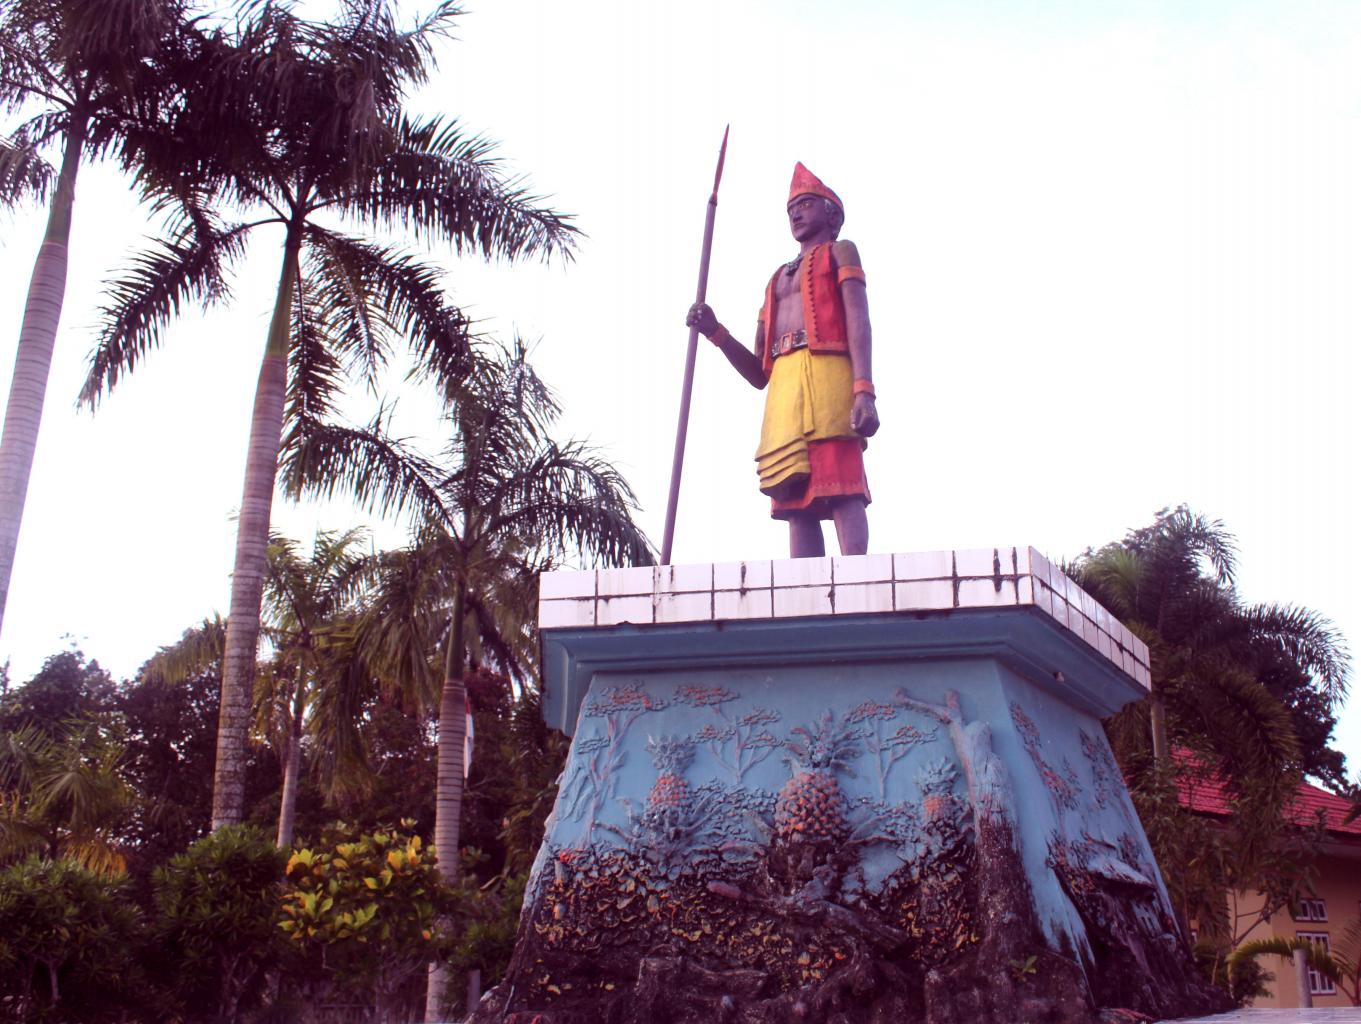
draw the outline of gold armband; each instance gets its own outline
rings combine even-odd
[[[837,269],[837,280],[838,286],[848,280],[857,280],[864,284],[866,280],[865,273],[862,268],[855,266],[844,266]]]

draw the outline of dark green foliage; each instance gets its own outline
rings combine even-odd
[[[1334,707],[1346,694],[1349,658],[1339,632],[1325,619],[1308,609],[1278,604],[1245,605],[1235,590],[1236,544],[1224,525],[1181,507],[1160,512],[1152,525],[1131,531],[1124,540],[1084,554],[1069,572],[1150,647],[1153,695],[1108,719],[1107,730],[1175,902],[1185,920],[1196,918],[1203,934],[1216,936],[1229,946],[1307,885],[1317,834],[1288,821],[1287,804],[1306,771],[1338,786],[1345,770],[1341,753],[1326,748]],[[1210,828],[1179,803],[1179,788],[1201,777],[1221,781],[1232,802],[1226,828]],[[1164,764],[1155,764],[1149,709],[1159,701],[1165,709],[1170,753]],[[1225,907],[1226,893],[1259,893],[1252,906]]]
[[[12,1020],[90,1022],[119,1019],[136,1004],[140,971],[141,934],[139,917],[121,882],[95,874],[68,861],[30,859],[0,871],[0,995]]]
[[[1242,1006],[1257,998],[1270,995],[1275,975],[1254,958],[1229,959],[1229,950],[1226,946],[1207,940],[1202,940],[1193,945],[1193,953],[1197,965],[1205,975],[1232,997],[1237,1005]]]
[[[122,748],[91,722],[75,723],[65,735],[51,739],[29,725],[0,736],[0,796],[0,863],[20,859],[30,853],[68,858],[90,870],[112,875],[121,874],[127,865],[115,835],[133,795],[118,767]]]
[[[502,981],[514,950],[521,908],[529,875],[525,872],[498,879],[496,885],[482,887],[470,894],[466,909],[463,934],[456,944],[447,962],[457,976],[464,976],[475,969],[481,972],[481,983],[485,990]]]
[[[69,720],[103,714],[114,710],[117,702],[117,688],[112,677],[93,660],[85,660],[81,651],[68,650],[49,657],[32,679],[0,696],[0,732],[11,732],[25,725],[32,726],[50,737],[62,734]]]
[[[139,796],[126,833],[135,858],[129,869],[140,875],[185,849],[208,831],[220,680],[216,669],[195,674],[174,684],[167,683],[158,673],[146,667],[122,690],[117,704],[123,718],[126,740],[125,773]]]
[[[242,826],[228,826],[199,841],[156,871],[153,877],[154,925],[156,980],[189,1020],[234,1021],[263,997],[265,973],[277,965],[284,949],[278,924],[282,873],[286,857],[263,832]]]

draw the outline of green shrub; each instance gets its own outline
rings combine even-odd
[[[403,821],[403,830],[379,829],[369,833],[341,825],[329,830],[313,848],[298,849],[288,860],[280,930],[306,959],[306,975],[316,1004],[360,1006],[380,1019],[390,1019],[419,1005],[428,963],[447,953],[451,943],[447,922],[459,903],[456,892],[440,883],[432,852],[423,848],[420,837],[405,831],[412,823]]]
[[[138,953],[142,945],[141,922],[121,880],[97,874],[69,861],[32,858],[0,871],[0,1002],[6,1019],[45,1022],[71,1021],[90,1022],[119,1019],[138,1001]]]
[[[243,826],[229,826],[199,840],[153,873],[152,889],[157,918],[153,932],[158,946],[157,979],[187,1020],[237,1021],[263,1002],[268,975],[288,953],[277,926],[284,856],[261,831]]]

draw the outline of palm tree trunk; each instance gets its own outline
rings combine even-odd
[[[276,845],[285,850],[292,846],[294,833],[298,784],[301,758],[301,739],[304,704],[304,679],[300,672],[289,725]]]
[[[1169,749],[1167,732],[1165,702],[1159,689],[1155,684],[1150,694],[1150,718],[1154,763],[1156,768],[1165,770],[1169,765]]]
[[[456,589],[440,708],[438,733],[436,813],[434,845],[442,882],[448,886],[457,883],[459,869],[458,852],[464,777],[464,746],[466,734],[467,699],[463,677],[466,584],[461,578]],[[430,1024],[443,1020],[450,980],[448,967],[439,962],[432,964],[428,974],[425,1019]]]
[[[68,133],[61,169],[51,203],[45,236],[33,266],[0,443],[0,627],[3,617],[41,419],[49,371],[64,298],[69,239],[76,180],[84,144],[84,125],[80,122]]]
[[[290,225],[269,337],[258,380],[248,450],[223,663],[223,677],[216,751],[212,821],[213,830],[243,821],[246,749],[254,680],[269,527],[281,437],[286,385],[288,338],[301,235],[300,225]]]

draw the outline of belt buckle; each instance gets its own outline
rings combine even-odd
[[[787,354],[797,348],[802,347],[800,343],[806,344],[806,333],[802,330],[796,330],[782,335],[773,341],[771,346],[773,358]]]

